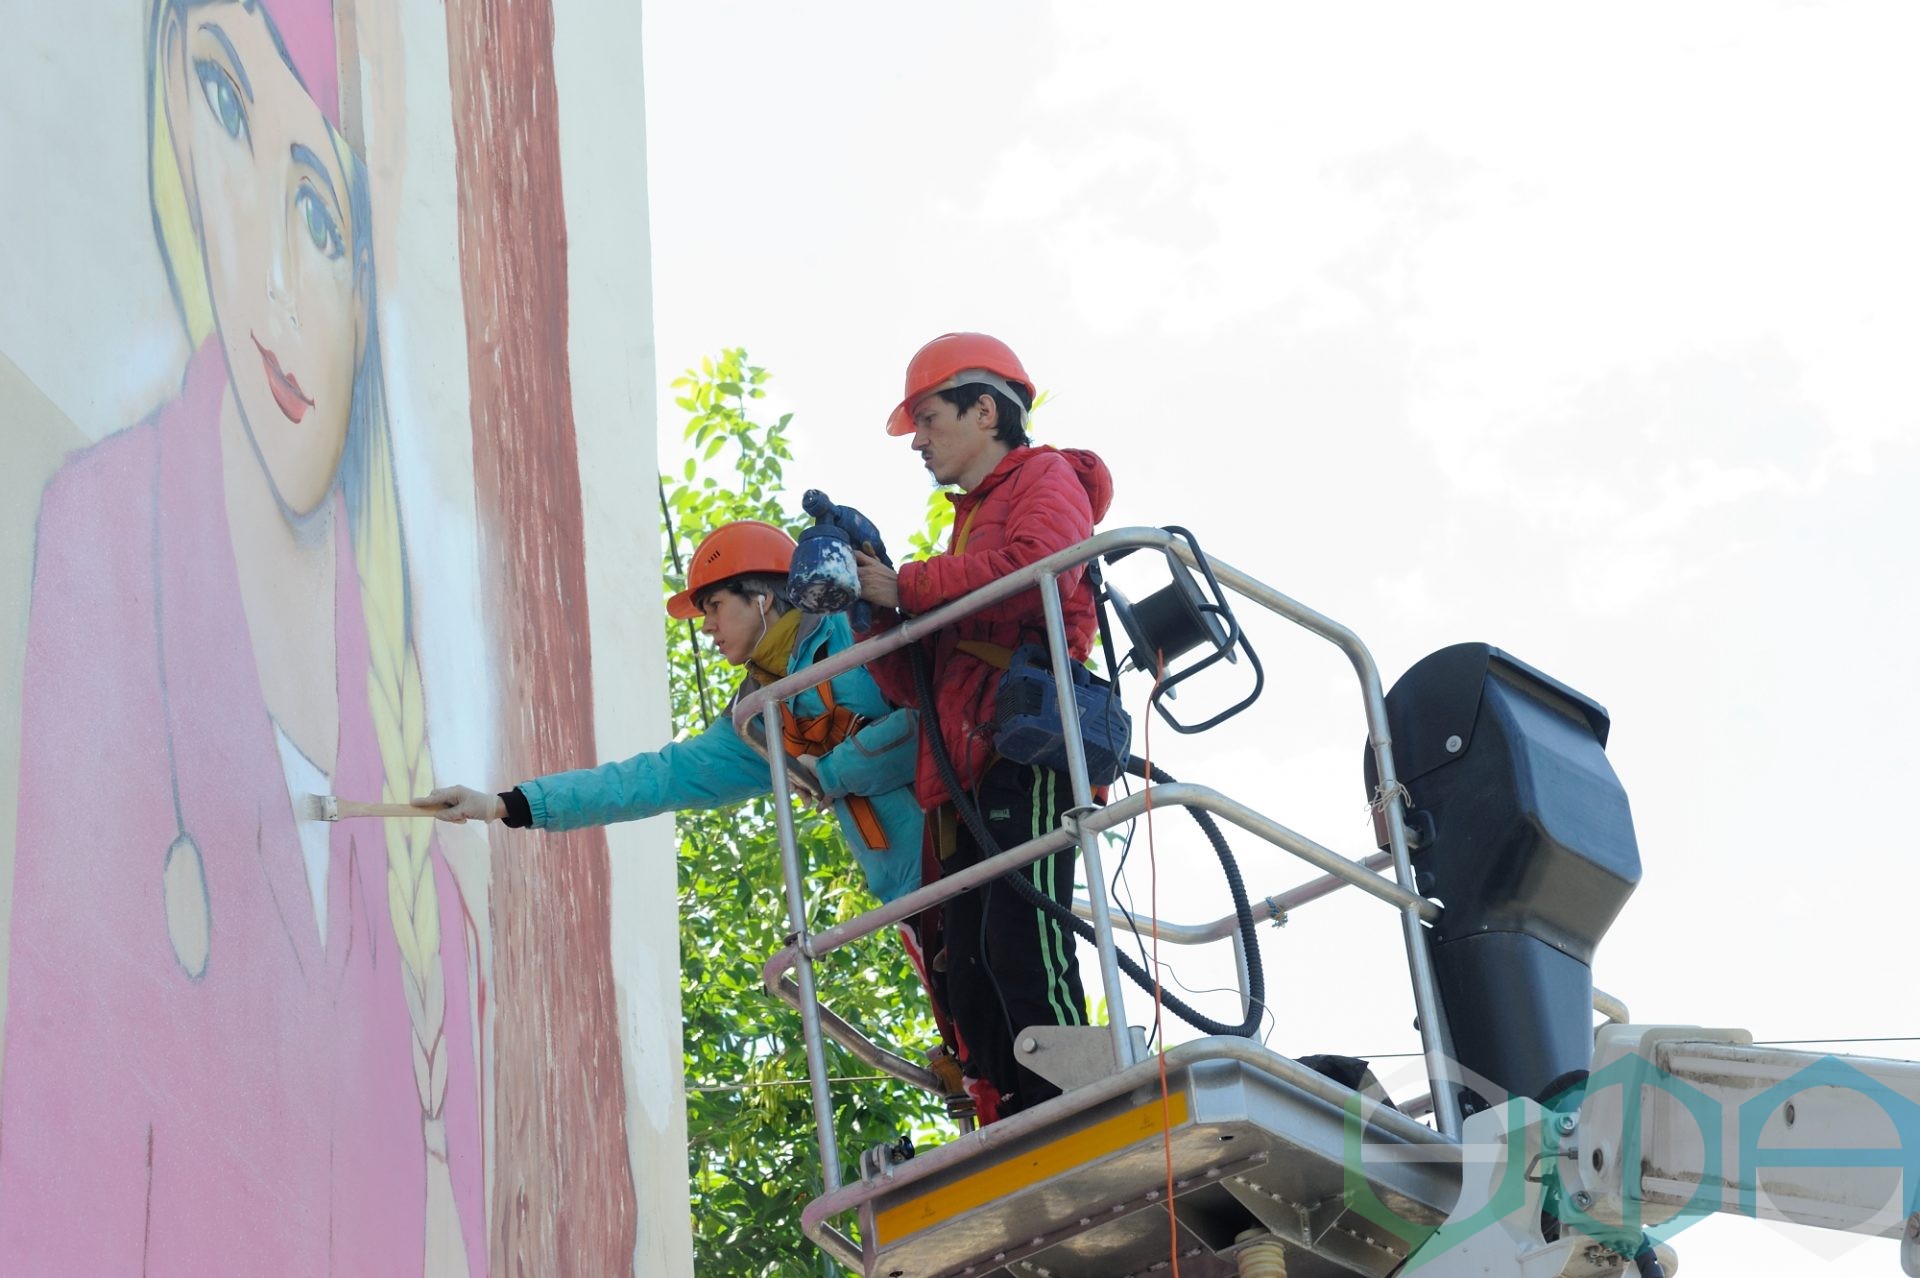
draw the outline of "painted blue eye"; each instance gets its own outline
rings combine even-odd
[[[311,186],[302,184],[295,195],[296,208],[301,214],[306,229],[314,246],[328,259],[337,260],[344,253],[344,243],[336,220],[321,198]]]
[[[250,134],[238,87],[225,69],[211,59],[196,59],[195,68],[210,109],[231,137],[239,139]]]

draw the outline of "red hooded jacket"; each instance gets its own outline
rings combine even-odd
[[[954,494],[954,533],[945,553],[901,566],[898,583],[902,611],[910,615],[924,614],[1045,557],[1087,539],[1112,502],[1112,478],[1105,464],[1092,452],[1043,446],[1014,448],[971,491]],[[975,785],[993,759],[992,724],[1001,669],[955,646],[962,641],[978,641],[1011,649],[1028,642],[1045,644],[1045,611],[1037,588],[976,613],[931,639],[933,688],[941,733],[963,785]],[[1090,652],[1097,623],[1093,591],[1080,567],[1058,577],[1071,659],[1082,662]],[[868,668],[888,699],[898,706],[918,705],[906,652],[880,657]],[[923,727],[914,788],[923,809],[931,811],[949,798],[934,761]]]

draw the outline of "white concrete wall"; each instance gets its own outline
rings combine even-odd
[[[656,481],[655,359],[641,57],[641,6],[619,0],[555,0],[555,51],[569,236],[570,362],[583,499],[595,674],[594,709],[601,758],[620,758],[665,744],[669,734],[669,708],[663,660],[664,615]],[[610,827],[613,959],[620,1018],[628,1043],[625,1070],[629,1138],[639,1219],[635,1272],[644,1275],[691,1275],[675,866],[677,845],[670,816]]]

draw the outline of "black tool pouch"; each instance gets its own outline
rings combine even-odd
[[[1048,651],[1044,646],[1028,644],[1014,650],[998,689],[994,721],[995,747],[1003,758],[1066,772],[1068,768],[1066,736]],[[1125,771],[1130,755],[1131,721],[1112,685],[1077,663],[1071,663],[1075,697],[1091,786],[1107,786]]]

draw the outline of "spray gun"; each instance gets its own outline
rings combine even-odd
[[[802,496],[802,509],[816,521],[800,534],[789,572],[789,593],[796,607],[807,614],[847,611],[855,631],[868,629],[871,618],[871,606],[860,599],[855,548],[892,566],[877,527],[864,514],[849,506],[835,504],[822,490],[808,489]]]

